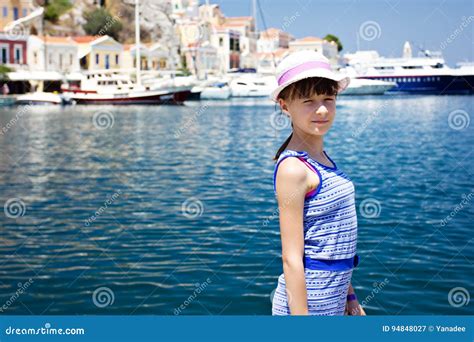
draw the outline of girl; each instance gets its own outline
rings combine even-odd
[[[278,86],[271,95],[273,100],[278,103],[281,109],[291,120],[293,129],[292,133],[275,155],[274,187],[278,202],[282,248],[283,274],[279,276],[278,283],[272,302],[272,315],[279,315],[366,315],[358,302],[351,284],[352,271],[358,260],[356,253],[357,233],[357,223],[353,183],[337,166],[323,149],[323,137],[329,130],[334,120],[336,109],[336,95],[348,86],[350,79],[333,75],[329,62],[324,56],[313,51],[299,51],[288,56],[279,65],[277,69]]]

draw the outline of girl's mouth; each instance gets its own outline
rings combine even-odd
[[[328,120],[318,120],[316,121],[312,121],[312,122],[320,124],[327,123],[330,121]]]

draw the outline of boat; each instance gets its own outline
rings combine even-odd
[[[276,86],[276,81],[274,77],[270,76],[264,76],[256,74],[251,74],[249,75],[244,75],[236,77],[230,81],[230,88],[232,97],[268,97]]]
[[[396,86],[387,92],[413,93],[416,94],[474,94],[474,74],[471,67],[461,68],[452,68],[446,65],[445,61],[440,52],[434,52],[426,50],[422,50],[419,57],[412,57],[411,46],[407,41],[404,46],[403,57],[389,58],[382,57],[375,51],[358,51],[353,54],[348,54],[344,55],[346,62],[346,72],[356,73],[358,79],[363,79],[396,82]]]
[[[387,91],[397,86],[396,82],[393,82],[367,79],[351,78],[349,86],[343,91],[338,95],[383,95]]]
[[[230,98],[231,94],[231,90],[227,82],[220,82],[213,84],[203,88],[202,92],[201,90],[200,98],[204,100],[224,100]]]
[[[100,70],[87,73],[81,83],[80,87],[68,86],[62,88],[62,92],[77,102],[77,104],[134,104],[132,105],[141,104],[155,105],[170,104],[182,104],[190,93],[191,86],[163,86],[160,88],[150,89],[150,87],[139,84],[131,80],[130,73],[117,70]]]
[[[36,92],[19,95],[16,97],[15,104],[20,105],[68,105],[75,104],[75,101],[70,97],[65,94],[52,93],[48,92],[41,92]]]

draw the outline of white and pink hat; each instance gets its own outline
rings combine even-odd
[[[276,102],[279,94],[284,88],[291,84],[303,79],[313,77],[320,77],[329,79],[338,82],[338,93],[346,89],[350,82],[350,78],[340,75],[335,74],[331,69],[331,66],[328,59],[321,54],[311,50],[305,50],[292,53],[283,59],[276,68],[278,86],[271,94],[271,99]]]

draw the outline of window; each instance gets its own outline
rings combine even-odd
[[[220,37],[219,40],[219,46],[223,47],[221,46],[223,46],[223,42],[224,42],[222,37]]]
[[[19,11],[17,7],[14,7],[13,10],[13,16],[14,20],[20,19],[19,18]]]
[[[27,15],[27,10],[25,7],[22,11],[22,17],[26,17]]]
[[[73,63],[73,54],[69,54],[69,65],[72,65]]]
[[[5,6],[3,6],[3,15],[4,19],[6,17],[8,17],[8,8]]]
[[[1,52],[0,57],[1,55],[1,60],[2,64],[6,64],[9,63],[8,54],[8,46],[1,46],[1,48],[0,46]]]
[[[115,64],[118,65],[119,63],[119,56],[117,53],[115,56]]]
[[[20,48],[15,48],[15,63],[17,64],[21,64],[21,52]]]
[[[99,63],[99,54],[95,54],[95,59],[97,66]]]
[[[62,71],[63,65],[63,56],[61,53],[59,56],[59,67]]]

